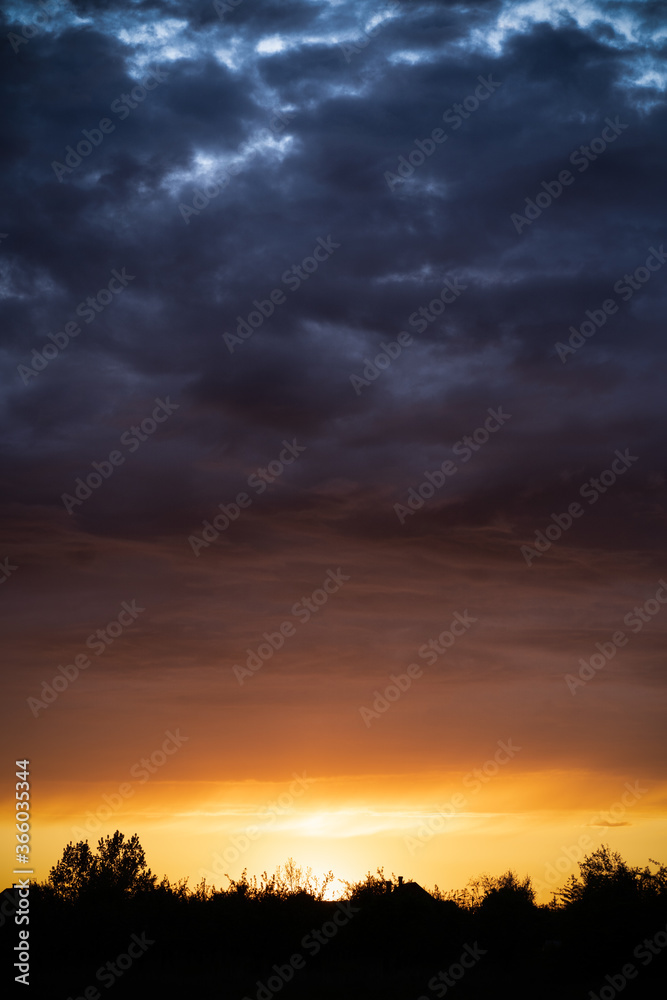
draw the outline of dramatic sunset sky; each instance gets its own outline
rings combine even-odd
[[[452,890],[480,872],[531,874],[541,892],[576,871],[576,852],[606,842],[634,865],[665,858],[667,787],[665,751],[667,580],[665,440],[666,134],[664,5],[650,2],[459,3],[303,0],[61,2],[50,0],[37,26],[34,4],[8,2],[0,32],[7,127],[0,222],[2,342],[2,547],[4,798],[13,804],[13,760],[31,759],[35,875],[44,878],[68,841],[137,831],[154,872],[227,885],[224,875],[270,871],[287,858],[351,880],[377,868]],[[5,885],[13,878],[13,827],[6,826]]]

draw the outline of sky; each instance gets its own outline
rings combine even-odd
[[[665,740],[667,585],[664,394],[666,77],[664,9],[654,2],[411,3],[247,0],[50,3],[7,3],[0,30],[7,133],[0,218],[2,535],[0,597],[4,617],[3,726],[4,759],[29,759],[34,877],[45,878],[67,842],[137,831],[154,872],[216,884],[277,867],[287,859],[353,881],[378,867],[447,891],[483,872],[530,874],[544,902],[585,854],[605,842],[635,865],[660,856],[667,815]]]

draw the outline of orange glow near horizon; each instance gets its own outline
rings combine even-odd
[[[183,546],[145,547],[104,540],[95,544],[102,560],[78,563],[66,593],[54,589],[50,577],[42,594],[48,620],[39,636],[32,632],[18,590],[5,594],[17,651],[10,685],[17,710],[10,716],[7,735],[31,762],[33,854],[37,877],[44,879],[68,842],[137,831],[154,874],[227,886],[226,875],[271,873],[289,857],[320,875],[331,868],[337,878],[356,882],[379,867],[444,891],[459,889],[479,873],[532,875],[542,901],[573,872],[578,844],[608,843],[635,866],[661,856],[667,806],[664,772],[664,696],[656,680],[664,646],[662,618],[653,620],[575,695],[563,679],[633,605],[646,599],[661,574],[609,556],[602,567],[611,583],[581,582],[582,552],[570,554],[570,577],[558,562],[533,576],[518,561],[496,564],[497,553],[477,554],[490,535],[465,531],[447,550],[409,560],[401,546],[342,542],[331,559],[331,537],[317,537],[323,529],[286,517],[280,541],[250,558],[242,547],[183,560]],[[124,635],[34,718],[26,701],[83,647],[94,625],[106,622],[122,599],[135,599],[145,611]],[[288,618],[293,604],[340,566],[351,579],[242,685],[232,669]],[[418,652],[453,621],[456,612],[478,619],[444,656],[431,665]],[[423,670],[397,701],[368,721],[359,712],[414,662]],[[56,563],[76,542],[62,531],[50,539]],[[640,797],[603,818],[637,781]],[[246,850],[235,848],[250,826],[258,829]],[[313,783],[291,794],[295,774]],[[280,800],[284,803],[269,824],[265,810]],[[174,753],[161,749],[173,736],[180,743]],[[34,536],[35,560],[42,560],[41,537]],[[178,567],[178,592],[165,568]],[[437,813],[450,802],[455,812],[446,820]],[[575,593],[577,621],[570,625]]]
[[[363,775],[316,778],[296,796],[290,793],[300,787],[290,775],[285,782],[147,782],[122,801],[117,788],[108,785],[64,783],[34,790],[40,818],[35,827],[33,851],[39,862],[35,877],[44,878],[67,842],[87,839],[91,844],[118,828],[127,835],[138,832],[152,871],[160,877],[166,873],[173,882],[188,876],[190,888],[203,879],[221,889],[247,869],[250,877],[273,872],[289,858],[318,877],[331,869],[336,879],[329,893],[341,893],[344,881],[355,882],[378,868],[444,891],[463,888],[470,878],[485,872],[498,876],[509,868],[532,877],[539,903],[549,901],[552,890],[578,871],[576,860],[606,842],[630,863],[644,866],[659,840],[667,797],[667,783],[629,781],[622,776],[605,778],[585,772],[509,773],[507,768],[478,790],[463,787],[464,773],[437,775],[410,774],[375,776]]]

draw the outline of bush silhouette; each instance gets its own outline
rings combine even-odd
[[[383,868],[377,868],[375,876],[369,871],[363,879],[355,883],[343,882],[346,888],[346,898],[355,903],[367,903],[381,899],[386,896],[388,892],[398,885],[398,879],[394,875],[391,880],[386,879]]]
[[[290,856],[283,867],[279,865],[272,876],[268,876],[267,871],[263,872],[259,880],[254,876],[249,880],[245,868],[239,879],[235,880],[226,874],[230,884],[227,892],[248,899],[264,899],[268,898],[281,899],[307,896],[319,901],[323,899],[328,887],[335,878],[331,870],[320,879],[313,875],[311,867],[303,869]]]

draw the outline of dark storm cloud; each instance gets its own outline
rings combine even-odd
[[[577,536],[578,543],[621,548],[654,532],[663,463],[657,414],[664,391],[656,363],[663,355],[664,267],[624,303],[611,288],[660,245],[666,105],[654,77],[640,84],[646,52],[623,37],[613,17],[630,9],[650,32],[658,13],[648,5],[607,6],[607,32],[601,20],[585,31],[572,20],[530,26],[485,49],[474,32],[491,32],[500,6],[402,5],[370,35],[362,32],[383,5],[260,4],[246,0],[221,20],[211,4],[110,5],[101,19],[87,4],[74,9],[93,21],[43,32],[3,60],[13,138],[7,153],[2,254],[6,440],[3,451],[11,502],[62,508],[60,494],[110,452],[121,432],[166,393],[179,402],[179,413],[109,483],[76,514],[84,530],[104,534],[181,532],[273,455],[283,436],[302,435],[311,449],[286,493],[266,498],[266,509],[310,509],[323,482],[352,479],[360,502],[350,506],[348,530],[381,531],[393,531],[391,505],[482,421],[488,408],[504,404],[514,419],[460,476],[443,531],[505,517],[526,538],[619,448],[630,446],[642,461]],[[26,385],[16,370],[40,349],[123,267],[135,278]],[[612,295],[620,304],[616,314],[564,364],[553,347]],[[415,335],[413,344],[357,396],[349,378],[403,329]],[[520,234],[509,218],[568,167],[575,181]],[[115,129],[59,181],[52,166],[106,115]],[[278,287],[285,301],[231,354],[223,339]],[[600,135],[607,117],[627,125],[583,173],[569,162],[570,153]],[[421,332],[412,315],[437,297],[447,276],[466,290]],[[500,83],[456,129],[442,114],[474,93],[480,76]],[[283,279],[316,248],[318,237],[341,245],[295,288]],[[448,136],[407,178],[386,183],[410,154],[440,126]],[[111,105],[156,67],[166,78],[122,117]],[[219,194],[194,198],[236,161],[240,166]],[[627,517],[622,533],[609,531],[626,499],[645,518]],[[263,141],[277,109],[288,116],[270,144]],[[408,526],[418,536],[433,529],[429,510]],[[139,30],[159,18],[165,19],[162,38]],[[280,52],[256,45],[274,35],[283,40]],[[364,41],[347,61],[339,42]],[[185,221],[180,206],[206,203]],[[629,375],[641,381],[641,394],[627,390]],[[647,351],[657,360],[652,372],[640,360]],[[641,501],[652,475],[651,501]]]

